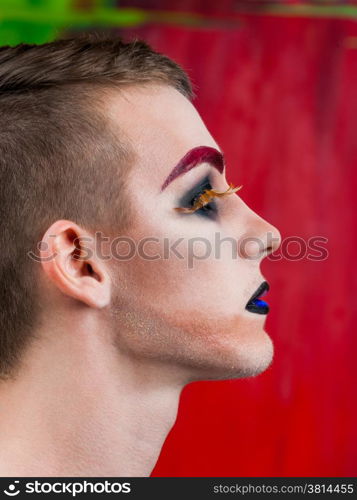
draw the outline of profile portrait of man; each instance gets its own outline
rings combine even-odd
[[[261,298],[269,288],[259,268],[262,259],[279,246],[279,231],[249,208],[226,178],[225,156],[192,103],[194,97],[189,77],[179,65],[141,40],[126,42],[118,38],[85,35],[38,45],[25,44],[0,48],[0,396],[0,470],[2,476],[149,476],[166,438],[176,419],[180,394],[184,386],[195,380],[218,380],[254,376],[264,371],[273,362],[273,342],[264,328],[268,306]],[[218,258],[214,251],[218,235],[221,243]]]

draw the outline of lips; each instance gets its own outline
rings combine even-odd
[[[264,281],[258,288],[251,297],[247,303],[245,309],[252,313],[263,314],[267,314],[269,311],[269,306],[266,302],[260,299],[269,291],[269,286],[268,282]]]

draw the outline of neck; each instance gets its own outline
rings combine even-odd
[[[2,382],[0,386],[0,471],[2,476],[148,476],[154,467],[165,439],[176,419],[180,393],[183,385],[172,378],[170,370],[133,359],[118,352],[109,341],[89,333],[84,329],[73,335],[73,326],[70,331],[47,332],[41,345],[35,343],[26,354],[22,367],[16,379]]]

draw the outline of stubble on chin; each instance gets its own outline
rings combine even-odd
[[[180,354],[181,362],[186,363],[191,367],[194,380],[216,380],[254,377],[265,371],[272,364],[274,355],[274,343],[264,329],[264,322],[262,318],[250,317],[246,314],[238,315],[229,318],[211,319],[193,312],[177,319],[174,324],[182,331],[182,350]]]
[[[179,376],[184,377],[189,381],[200,380],[216,380],[252,377],[264,372],[272,363],[274,352],[273,342],[264,329],[264,319],[246,313],[229,317],[208,315],[197,311],[158,311],[153,307],[136,309],[118,304],[113,306],[111,313],[113,327],[116,331],[115,342],[118,348],[141,361],[167,365],[168,362],[174,371],[175,368]]]

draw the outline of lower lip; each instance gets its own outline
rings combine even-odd
[[[246,306],[246,310],[253,313],[266,315],[269,311],[269,304],[264,301],[260,299],[254,299],[251,303]]]

